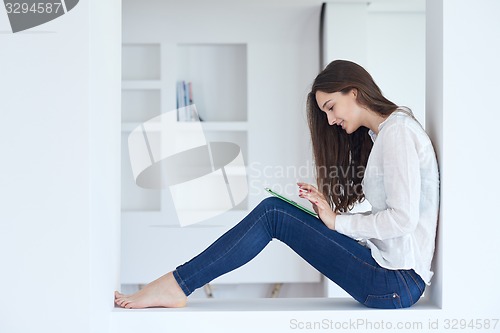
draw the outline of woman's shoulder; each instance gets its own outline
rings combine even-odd
[[[417,141],[423,144],[427,144],[431,142],[425,130],[413,114],[409,108],[403,107],[398,107],[394,112],[390,114],[388,118],[383,122],[379,128],[379,137],[394,134],[395,131],[403,135],[407,135],[411,137],[415,141]]]
[[[383,129],[387,129],[392,127],[399,128],[399,127],[403,128],[407,128],[413,130],[415,129],[424,130],[422,126],[416,118],[413,113],[409,108],[403,107],[399,107],[389,115],[384,122],[381,123],[379,127],[379,133]]]

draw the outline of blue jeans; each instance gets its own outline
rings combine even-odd
[[[250,261],[274,238],[285,243],[311,265],[350,294],[354,299],[368,307],[379,308],[402,308],[409,307],[418,301],[425,288],[425,282],[412,270],[392,270],[381,267],[372,257],[370,250],[351,238],[329,229],[318,219],[277,198],[272,197],[264,200],[240,222],[224,234],[204,251],[186,263],[176,268],[173,273],[176,280],[184,292],[188,296],[196,289],[203,286],[219,276],[235,269]]]

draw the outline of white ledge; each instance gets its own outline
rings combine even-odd
[[[266,298],[244,299],[198,299],[188,300],[187,306],[183,308],[158,308],[136,309],[125,309],[117,307],[112,311],[116,313],[151,312],[174,313],[183,312],[213,312],[258,311],[294,311],[386,311],[378,309],[368,308],[349,298]],[[410,308],[404,309],[400,309],[405,311],[420,310],[439,310],[439,308],[428,300],[423,299]]]
[[[281,298],[275,299],[266,298],[262,299],[197,299],[189,300],[187,306],[183,308],[162,308],[130,309],[114,308],[111,317],[111,332],[121,333],[154,332],[253,332],[269,332],[294,331],[294,325],[338,325],[359,325],[361,320],[368,320],[367,324],[376,325],[383,322],[393,321],[410,320],[427,325],[429,318],[437,316],[436,311],[441,309],[424,298],[410,308],[397,310],[385,310],[368,308],[349,298]]]

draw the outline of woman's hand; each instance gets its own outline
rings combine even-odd
[[[299,187],[299,197],[304,198],[308,200],[312,203],[314,211],[318,214],[320,219],[329,229],[335,230],[335,221],[337,214],[333,211],[325,198],[323,194],[318,191],[317,188],[312,185],[306,183],[298,182],[297,184]]]

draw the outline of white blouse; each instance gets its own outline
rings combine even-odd
[[[369,132],[374,144],[368,160],[363,181],[363,189],[366,199],[372,205],[372,211],[363,213],[347,213],[336,216],[335,228],[338,232],[355,239],[370,249],[373,257],[380,266],[390,269],[414,269],[429,286],[432,275],[431,264],[434,252],[439,203],[439,176],[436,155],[429,137],[407,108],[397,108],[379,127],[379,133]]]

